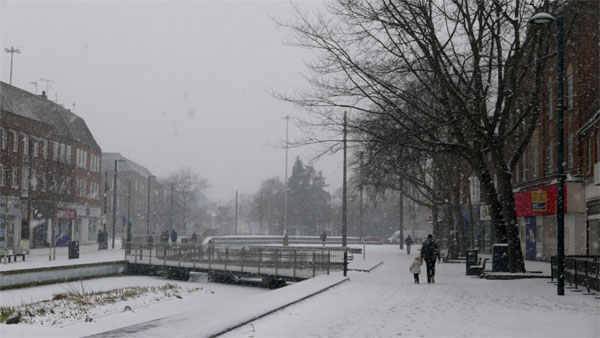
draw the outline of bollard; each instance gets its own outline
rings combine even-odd
[[[575,288],[572,290],[570,291],[575,292],[580,292],[583,290],[579,289],[578,288],[578,281],[577,274],[578,276],[577,263],[577,259],[573,259],[574,267],[573,272],[574,270],[574,280]]]
[[[313,250],[312,260],[313,264],[312,269],[313,267],[312,272],[312,277],[315,277],[315,273],[316,261],[316,254]]]
[[[586,260],[584,261],[585,275],[585,281],[587,289],[587,292],[582,294],[586,295],[595,295],[595,293],[591,292],[590,287],[590,283],[588,273],[588,261]]]
[[[275,249],[275,277],[279,276],[278,275],[278,249]]]
[[[554,258],[555,257],[551,256],[551,281],[547,283],[554,283]]]
[[[298,251],[294,250],[294,258],[293,273],[293,277],[296,278],[297,259],[297,252]]]
[[[331,257],[330,250],[328,250],[327,263],[327,275],[331,274],[330,273],[330,265]]]
[[[137,264],[137,252],[134,254],[134,263]],[[127,258],[127,251],[125,254]],[[137,247],[136,250],[137,251]]]
[[[143,247],[141,246],[139,247],[140,251],[140,262],[143,261]]]
[[[211,270],[212,258],[213,253],[214,255],[214,247],[209,247],[208,252],[208,263],[209,271]]]
[[[245,251],[245,247],[242,247],[241,252],[241,271],[243,274],[244,268]]]
[[[262,258],[262,248],[259,248],[258,259],[258,274],[262,273],[261,272]]]
[[[224,270],[228,271],[227,270],[227,269],[229,258],[229,247],[226,247],[226,253],[225,251],[226,255],[225,264]]]

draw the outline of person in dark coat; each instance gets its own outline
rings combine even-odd
[[[171,240],[174,245],[177,241],[177,236],[178,238],[177,232],[173,229],[171,232]]]
[[[411,255],[410,254],[410,248],[413,243],[413,241],[410,235],[410,233],[405,240],[405,242],[407,249],[407,254]]]
[[[322,242],[323,247],[325,247],[325,243],[327,238],[327,234],[326,231],[323,231],[321,235],[320,234],[320,238]]]
[[[433,240],[433,236],[429,233],[427,240],[423,244],[421,250],[421,256],[424,260],[426,264],[427,274],[427,283],[435,283],[435,267],[436,259],[439,253],[439,248],[437,243]]]

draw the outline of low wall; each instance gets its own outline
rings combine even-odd
[[[127,271],[127,260],[119,261],[60,266],[6,271],[0,272],[0,289],[6,289],[64,282],[123,274]]]

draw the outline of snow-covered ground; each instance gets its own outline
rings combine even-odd
[[[450,336],[557,337],[600,337],[600,301],[593,297],[567,291],[565,296],[556,296],[556,286],[545,279],[499,280],[485,280],[465,275],[465,266],[461,264],[437,264],[436,284],[414,284],[408,268],[417,251],[409,257],[396,246],[367,246],[366,257],[356,254],[350,264],[349,269],[368,269],[383,262],[370,272],[348,271],[348,280],[319,293],[315,291],[343,281],[341,272],[319,277],[277,290],[272,290],[198,282],[183,282],[147,277],[115,277],[83,281],[83,289],[97,291],[132,285],[158,286],[173,283],[180,287],[180,298],[168,297],[160,299],[150,296],[119,304],[101,314],[94,313],[92,322],[76,321],[54,327],[22,324],[14,325],[0,324],[0,337],[42,337],[85,336],[111,331],[104,336],[174,337],[179,336],[204,336],[263,315],[286,304],[295,303],[226,333],[222,337],[446,337]],[[79,282],[0,291],[0,306],[10,306],[52,298],[53,294],[79,288]],[[89,250],[83,259],[93,260],[111,257],[110,253]],[[526,262],[528,270],[549,271],[549,265],[541,262]],[[130,305],[133,311],[123,311],[124,305]],[[35,259],[27,264],[35,265]]]

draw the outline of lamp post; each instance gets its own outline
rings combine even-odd
[[[288,171],[288,141],[289,121],[290,117],[289,116],[285,116],[286,124],[286,130],[285,153],[285,179],[284,184],[285,182],[284,199],[284,208],[283,231],[283,235],[287,234],[287,203],[288,177],[287,179]]]
[[[342,218],[342,249],[344,250],[343,255],[343,275],[347,277],[347,267],[348,263],[347,258],[347,198],[347,115],[344,111],[343,124],[343,177]]]
[[[557,295],[564,295],[564,183],[565,179],[564,172],[563,156],[564,148],[564,109],[563,102],[564,88],[563,83],[564,61],[564,39],[563,16],[554,17],[547,13],[536,13],[528,22],[532,24],[543,25],[556,21],[557,61],[557,152],[557,174],[558,178],[557,189]]]
[[[157,176],[149,175],[148,177],[147,188],[148,192],[147,195],[148,199],[147,204],[147,219],[146,217],[147,225],[147,235],[151,234],[150,233],[150,197],[151,183],[151,179],[156,177]]]
[[[13,63],[13,59],[14,53],[20,53],[20,51],[18,48],[16,49],[13,47],[9,48],[11,49],[5,48],[5,52],[9,53],[11,54],[10,73],[10,79],[9,84],[12,85],[12,75]]]
[[[112,235],[112,249],[114,249],[115,243],[115,238],[116,218],[116,204],[117,186],[116,188],[117,182],[117,172],[118,162],[124,162],[124,160],[122,159],[116,159],[114,163],[114,171],[113,192],[113,206],[112,210],[113,214]]]

